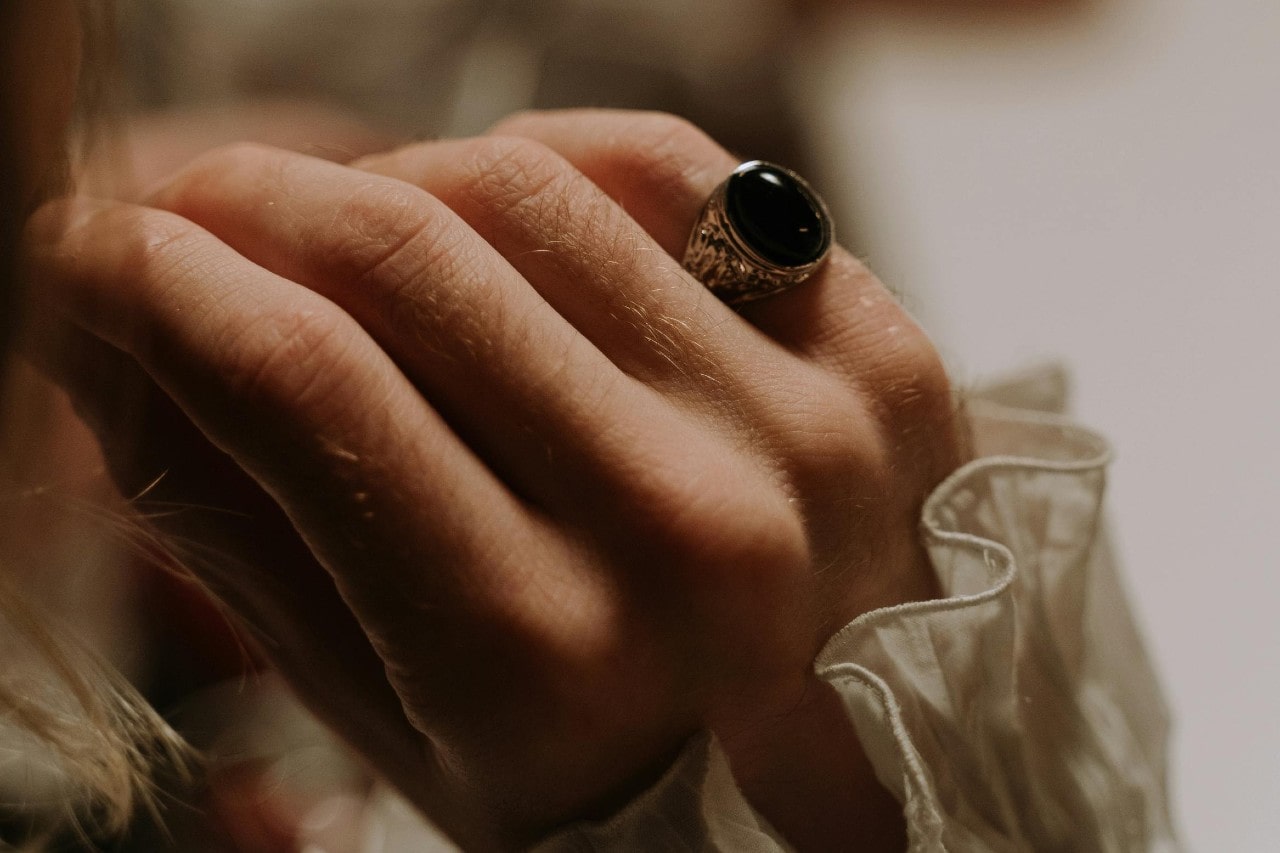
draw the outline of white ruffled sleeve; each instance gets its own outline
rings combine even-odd
[[[904,806],[911,851],[1177,851],[1167,806],[1165,752],[1169,718],[1140,637],[1135,628],[1101,526],[1101,506],[1109,452],[1103,439],[1057,415],[975,400],[969,407],[977,458],[938,487],[924,505],[921,530],[942,586],[943,598],[865,613],[833,636],[815,662],[815,671],[837,691],[881,782]],[[788,848],[740,795],[716,740],[705,736],[689,744],[678,761],[655,786],[607,822],[572,827],[543,843],[541,851],[782,851]],[[1041,409],[1054,408],[1061,396],[1061,374],[1051,370],[992,393],[1005,403],[1027,401]],[[397,843],[384,820],[385,851],[425,848]]]

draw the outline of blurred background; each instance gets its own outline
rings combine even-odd
[[[1117,453],[1110,481],[1110,513],[1135,603],[1174,709],[1173,808],[1190,850],[1275,850],[1280,828],[1280,619],[1274,515],[1280,508],[1280,397],[1280,291],[1275,256],[1280,237],[1280,3],[1267,0],[1102,0],[1070,8],[958,10],[948,17],[935,2],[908,9],[878,5],[847,11],[827,32],[805,72],[806,118],[817,128],[818,161],[833,168],[829,183],[850,200],[863,250],[882,277],[903,288],[960,379],[978,380],[1029,360],[1059,357],[1072,368],[1076,415],[1108,435]]]
[[[341,0],[136,0],[126,5],[121,37],[134,122],[134,168],[145,183],[209,144],[250,136],[339,160],[407,139],[475,133],[514,109],[579,105],[658,108],[686,114],[743,156],[775,159],[808,174],[834,204],[843,238],[899,293],[936,339],[960,385],[976,385],[1045,359],[1065,362],[1074,377],[1076,415],[1112,438],[1117,456],[1111,481],[1111,512],[1133,599],[1175,710],[1174,809],[1190,850],[1272,850],[1280,831],[1280,626],[1271,515],[1280,505],[1280,410],[1274,373],[1280,365],[1280,294],[1275,251],[1280,228],[1280,4],[1273,0]],[[225,679],[235,680],[244,656],[191,597],[166,579],[140,585],[138,612],[155,643],[132,668],[154,699],[173,708],[202,746],[226,745]],[[258,715],[256,745],[234,747],[218,800],[235,813],[239,766],[272,767],[285,731],[299,732],[267,680],[258,707],[229,716]],[[260,833],[206,849],[274,850],[268,815]],[[350,791],[352,769],[327,756],[335,790]],[[328,797],[330,811],[353,807],[348,799]],[[237,812],[229,825],[257,826]]]

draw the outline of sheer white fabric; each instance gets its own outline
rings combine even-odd
[[[929,497],[922,514],[922,533],[941,582],[943,598],[866,613],[833,636],[815,662],[816,672],[838,692],[881,781],[904,805],[911,851],[1171,851],[1179,849],[1167,810],[1165,752],[1169,718],[1107,546],[1100,514],[1109,452],[1103,439],[1050,411],[1062,408],[1062,374],[1051,369],[993,390],[968,406],[977,459],[954,474]],[[689,744],[677,762],[655,786],[607,822],[571,827],[540,846],[539,851],[737,851],[768,853],[789,849],[743,798],[713,737],[702,737]],[[451,848],[405,806],[386,794],[369,817],[367,853]]]

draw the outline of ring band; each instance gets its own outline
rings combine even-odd
[[[832,222],[825,203],[799,175],[780,166],[757,160],[743,163],[713,191],[692,230],[682,263],[685,269],[728,305],[736,305],[770,296],[800,284],[813,275],[826,259],[832,243]]]

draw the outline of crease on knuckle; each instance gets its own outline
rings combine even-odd
[[[400,340],[408,340],[447,359],[474,358],[493,347],[494,341],[501,338],[505,320],[495,301],[477,296],[490,286],[474,250],[461,234],[443,234],[428,226],[402,244],[365,277],[371,282],[393,335]]]
[[[473,295],[486,286],[474,245],[467,239],[467,229],[442,206],[433,204],[397,185],[377,182],[350,200],[338,214],[346,221],[339,225],[341,235],[321,254],[319,263],[348,271],[357,291],[383,316],[394,336],[411,340],[442,355],[458,350],[477,352],[495,337],[500,319],[493,310],[480,310]]]
[[[542,213],[554,213],[571,191],[573,172],[560,156],[541,143],[521,137],[491,136],[476,141],[464,171],[465,191],[473,202],[490,217],[505,217],[531,204],[543,206]]]
[[[378,282],[384,272],[397,270],[396,261],[408,245],[417,246],[445,230],[442,213],[431,204],[425,194],[384,178],[371,176],[352,191],[342,204],[336,206],[327,227],[315,228],[306,252],[318,269],[326,271],[339,270],[362,282]]]
[[[349,371],[342,368],[354,338],[338,313],[315,303],[261,314],[248,321],[228,327],[218,349],[224,354],[225,364],[218,366],[227,392],[232,399],[277,410],[327,409],[348,383]]]

